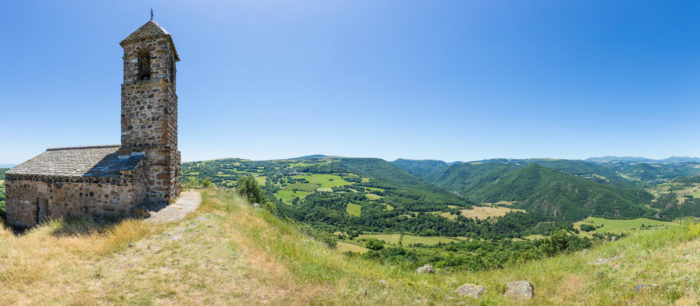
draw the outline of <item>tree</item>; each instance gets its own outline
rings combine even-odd
[[[236,184],[236,189],[240,195],[247,199],[249,202],[254,203],[264,204],[267,202],[263,195],[263,194],[254,177],[250,176],[246,176],[239,179]]]

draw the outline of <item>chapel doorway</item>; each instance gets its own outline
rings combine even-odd
[[[37,223],[42,223],[47,220],[48,212],[48,199],[39,198],[38,201],[38,206]]]

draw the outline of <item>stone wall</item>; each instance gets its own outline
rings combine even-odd
[[[38,220],[38,205],[39,199],[48,199],[48,208],[47,217],[53,219],[68,217],[111,217],[126,216],[132,214],[132,208],[145,199],[145,191],[142,183],[143,173],[140,168],[133,173],[124,174],[117,178],[63,177],[56,177],[13,175],[8,175],[6,179],[7,201],[6,199],[7,223],[13,226],[28,227],[36,225]]]
[[[146,152],[144,160],[146,199],[152,202],[172,202],[180,192],[180,155],[178,151],[178,99],[175,92],[176,54],[170,40],[166,36],[124,44],[124,82],[122,86],[122,127],[120,155],[127,155],[133,152]],[[150,78],[140,80],[139,63],[139,55],[146,50],[150,53]]]

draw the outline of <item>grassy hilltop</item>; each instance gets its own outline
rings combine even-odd
[[[700,226],[689,221],[673,223],[657,230],[637,232],[622,240],[596,247],[588,254],[572,253],[493,270],[478,272],[438,270],[437,274],[419,274],[398,264],[381,264],[375,261],[346,255],[303,234],[298,227],[244,201],[231,191],[204,190],[202,207],[179,223],[156,226],[135,220],[100,227],[84,222],[52,222],[19,236],[6,229],[0,230],[0,257],[4,263],[0,268],[1,304],[96,304],[119,303],[160,304],[477,304],[507,304],[515,302],[501,295],[509,281],[528,280],[536,286],[533,304],[598,304],[609,305],[623,303],[656,304],[693,304],[700,301],[700,256],[696,251],[700,246]],[[487,293],[479,300],[458,296],[453,290],[466,282],[484,285]],[[625,256],[606,264],[591,265],[597,259],[621,255]],[[637,294],[633,287],[642,283],[659,285]]]

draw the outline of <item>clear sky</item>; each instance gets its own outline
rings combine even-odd
[[[317,154],[363,157],[462,160],[539,157],[578,158],[605,155],[628,155],[660,158],[675,155],[700,157],[700,4],[696,1],[468,1],[355,0],[281,1],[62,1],[1,1],[0,6],[0,163],[20,163],[51,147],[114,144],[120,141],[120,86],[122,79],[122,49],[117,43],[148,20],[150,7],[154,8],[156,21],[172,34],[181,59],[178,68],[180,150],[185,161],[231,157],[271,159]]]

